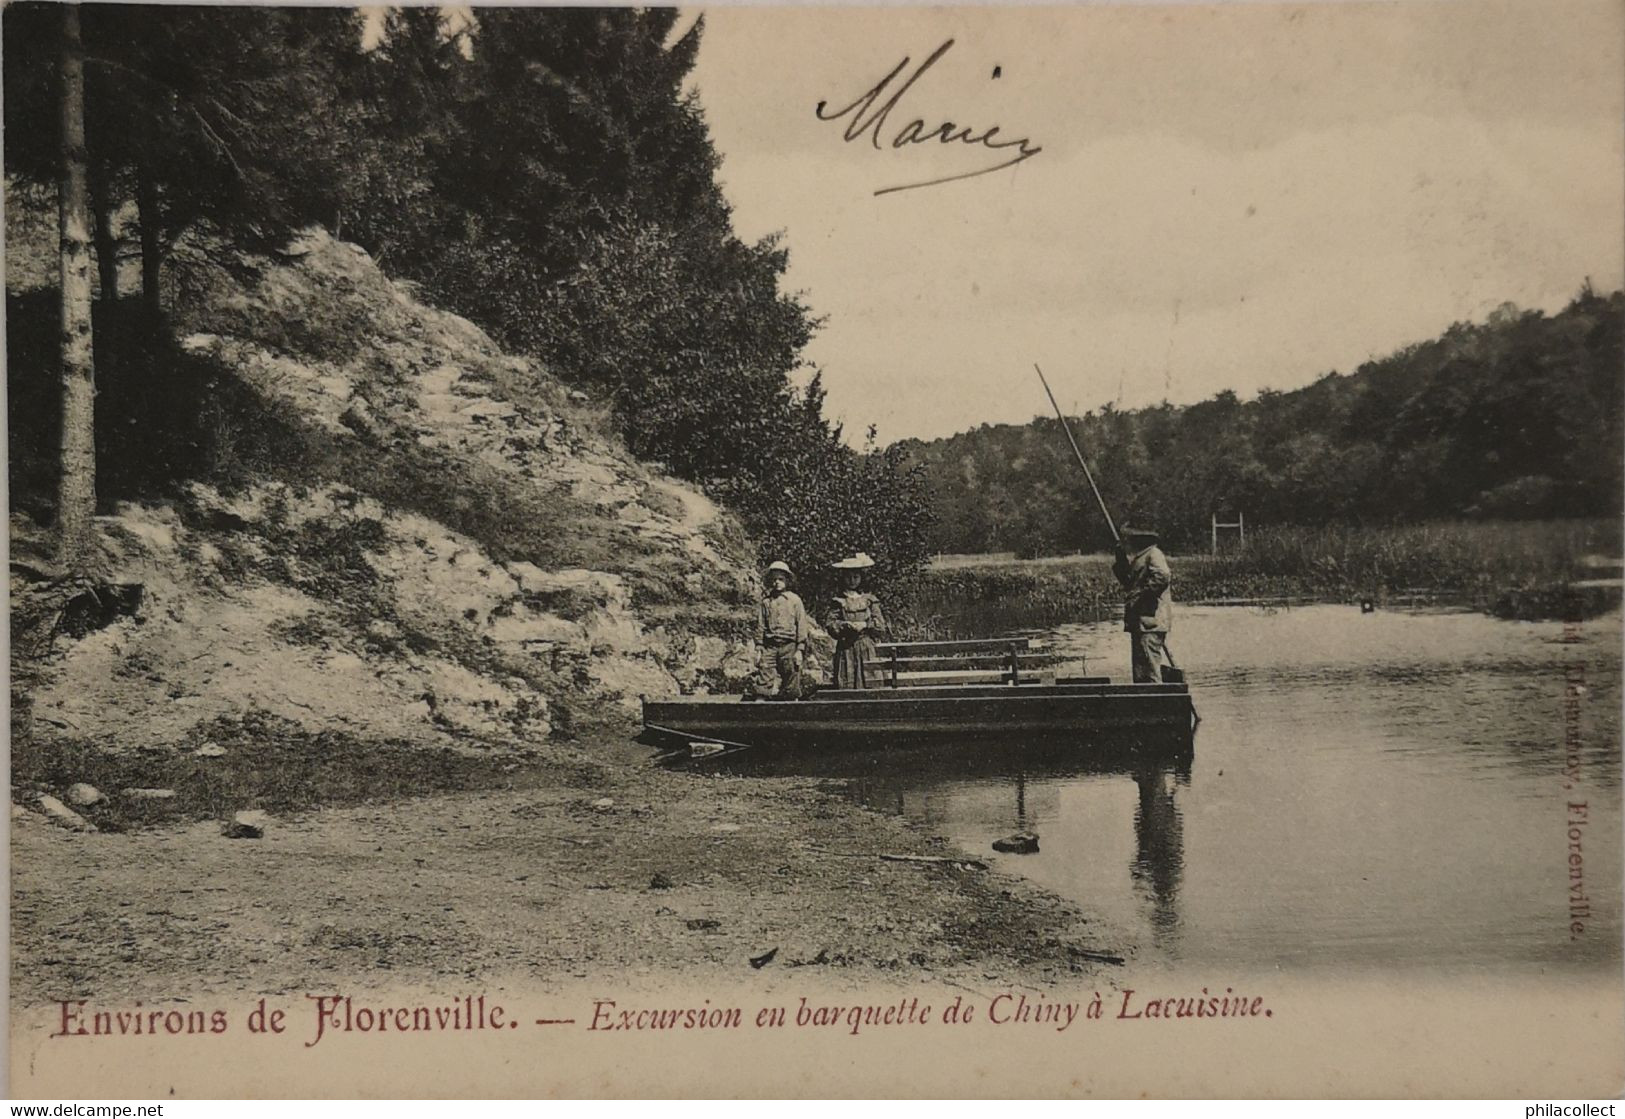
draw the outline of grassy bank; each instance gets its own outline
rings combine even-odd
[[[1268,528],[1249,535],[1244,548],[1219,556],[1171,556],[1177,601],[1186,603],[1399,600],[1427,599],[1463,604],[1501,616],[1527,619],[1595,616],[1619,603],[1619,587],[1597,584],[1619,576],[1620,524],[1600,519],[1538,522],[1456,522],[1382,528]],[[893,591],[894,611],[907,635],[921,639],[972,636],[1113,616],[1122,606],[1109,555],[1091,555],[1025,560],[956,556],[927,571],[912,587]]]

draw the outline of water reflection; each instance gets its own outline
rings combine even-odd
[[[1150,923],[1156,945],[1169,955],[1176,955],[1179,924],[1177,897],[1183,870],[1183,826],[1176,792],[1179,780],[1171,768],[1146,768],[1135,771],[1134,778],[1138,791],[1138,801],[1134,815],[1136,853],[1132,869],[1132,877],[1143,896],[1148,895],[1150,904]],[[1188,785],[1190,778],[1187,770],[1182,782]]]
[[[825,777],[852,779],[869,790],[898,789],[924,790],[966,779],[992,778],[1011,783],[1109,774],[1130,775],[1146,767],[1163,767],[1189,778],[1197,737],[1187,733],[1121,731],[1083,736],[1071,741],[968,738],[946,737],[883,749],[853,749],[836,742],[775,748],[766,746],[731,752],[707,767],[717,771],[754,776]],[[1012,806],[1027,799],[1024,788],[1013,796]],[[706,765],[704,759],[679,764]]]
[[[1041,854],[1002,856],[1003,864],[1018,870],[1031,860],[1094,858],[1104,846],[1122,849],[1118,865],[1142,903],[1155,946],[1169,956],[1178,956],[1180,929],[1179,894],[1185,866],[1181,790],[1191,786],[1193,753],[1188,739],[1162,743],[1118,738],[1064,744],[973,741],[870,753],[815,751],[750,752],[725,759],[729,771],[757,775],[842,777],[850,780],[849,790],[865,803],[934,828],[945,828],[959,845],[979,857],[992,858],[991,842],[1013,832],[1039,833]],[[1081,788],[1109,794],[1082,805],[1073,793]],[[1133,842],[1101,844],[1103,835],[1130,836]],[[1084,843],[1076,837],[1085,831],[1094,838]],[[1133,797],[1115,796],[1133,787]]]
[[[991,741],[909,751],[813,752],[731,761],[735,768],[839,778],[861,799],[1075,902],[1145,963],[1194,968],[1256,966],[1358,970],[1616,969],[1621,956],[1620,618],[1595,619],[1574,632],[1557,623],[1517,623],[1464,614],[1360,614],[1357,607],[1317,606],[1284,611],[1200,608],[1179,613],[1179,655],[1203,718],[1192,749],[1172,755],[1150,743],[1078,742],[1057,747]],[[1582,937],[1569,935],[1566,804],[1577,796],[1587,801],[1596,841],[1584,848],[1585,886],[1593,914]],[[1077,625],[1051,635],[1059,650],[1086,657],[1092,671],[1124,674],[1121,633],[1109,626]],[[1040,835],[1038,854],[994,854],[991,842],[1016,830]],[[1584,694],[1568,695],[1576,673],[1583,673]]]

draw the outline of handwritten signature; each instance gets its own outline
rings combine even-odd
[[[1002,127],[994,124],[977,135],[972,126],[959,126],[947,121],[928,129],[923,118],[917,118],[898,129],[889,142],[893,150],[936,140],[943,144],[960,143],[996,151],[1015,148],[1016,154],[993,165],[919,182],[886,187],[873,192],[877,196],[971,178],[1014,166],[1042,152],[1042,148],[1032,144],[1029,138],[996,139]],[[867,134],[876,150],[883,150],[882,135],[889,115],[918,80],[954,46],[955,40],[948,39],[934,51],[876,108],[883,95],[911,62],[907,55],[873,87],[844,108],[834,112],[826,112],[827,100],[818,102],[815,113],[820,121],[836,121],[851,115],[842,136],[846,142],[854,142]]]

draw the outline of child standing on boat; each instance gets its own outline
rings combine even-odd
[[[760,605],[756,634],[760,655],[757,671],[746,694],[747,699],[771,698],[785,700],[801,699],[804,692],[801,679],[804,648],[809,639],[811,627],[801,598],[789,589],[793,573],[786,562],[776,561],[769,565],[766,577],[768,589]]]
[[[874,634],[885,634],[888,627],[875,596],[862,590],[863,572],[875,565],[868,553],[860,552],[831,565],[842,574],[844,589],[832,601],[826,620],[826,629],[836,641],[833,670],[835,687],[841,689],[862,688],[869,685],[865,675],[865,662],[876,659],[877,651]]]

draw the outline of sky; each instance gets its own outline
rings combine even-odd
[[[823,372],[828,412],[855,442],[874,423],[881,441],[938,437],[986,423],[1023,423],[1049,409],[1032,367],[1040,363],[1068,412],[1202,400],[1221,390],[1291,389],[1486,315],[1504,302],[1557,311],[1590,279],[1599,292],[1625,285],[1625,12],[1618,2],[1398,0],[1390,3],[1080,5],[1066,8],[709,8],[694,81],[723,161],[719,172],[739,233],[750,240],[782,230],[791,255],[787,281],[825,321],[805,356]],[[1003,169],[915,190],[877,191],[990,168],[1034,147],[1042,150]],[[1028,143],[998,150],[932,135],[944,121],[976,138]],[[864,128],[911,75],[950,39],[880,123]],[[907,58],[909,62],[870,104],[838,117]]]

